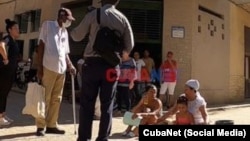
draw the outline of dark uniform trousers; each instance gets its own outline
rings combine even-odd
[[[119,74],[119,70],[118,66],[116,67],[112,67],[108,64],[100,57],[90,57],[85,59],[85,62],[82,67],[82,93],[80,97],[80,108],[79,123],[79,127],[78,131],[79,135],[77,141],[86,141],[91,139],[92,133],[92,126],[95,108],[96,98],[97,98],[99,87],[100,89],[100,94],[99,92],[101,107],[101,115],[99,127],[99,132],[96,141],[107,141],[109,136],[111,132],[112,120],[113,106],[115,93],[117,82],[117,78]]]
[[[135,81],[134,85],[135,83],[133,90],[134,88],[135,96],[135,104],[136,106],[141,99],[145,92],[145,89],[147,85],[147,82],[141,81]]]
[[[10,91],[14,82],[14,80],[16,69],[15,67],[9,64],[8,65],[2,66],[0,69],[0,113],[2,113],[6,111],[7,98]]]

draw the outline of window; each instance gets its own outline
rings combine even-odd
[[[19,52],[20,54],[20,58],[18,59],[22,60],[23,58],[23,52],[24,44],[24,40],[18,40],[16,41],[20,50]]]
[[[32,58],[32,55],[35,49],[38,45],[38,39],[30,39],[29,44],[29,58]]]
[[[35,32],[39,31],[40,24],[41,10],[41,9],[37,10],[33,10],[30,12],[31,18],[31,32]]]
[[[161,43],[162,39],[162,35],[163,17],[163,0],[157,0],[159,1],[153,0],[123,0],[125,1],[120,1],[119,5],[117,7],[128,19],[131,25],[134,35],[136,42],[145,43]]]
[[[15,20],[16,20],[18,24],[20,29],[20,33],[27,33],[28,26],[29,16],[29,12],[25,12],[27,13],[23,13],[15,16]]]
[[[15,16],[15,20],[16,20],[18,24],[20,29],[20,33],[27,33],[29,19],[31,23],[31,28],[30,26],[31,32],[35,32],[39,31],[40,24],[41,10],[42,9],[37,9],[39,10],[34,10],[27,12],[19,14]]]

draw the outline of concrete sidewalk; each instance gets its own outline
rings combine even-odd
[[[2,128],[0,126],[0,141],[57,141],[55,140],[62,141],[76,141],[75,128],[73,120],[73,110],[72,105],[69,101],[64,99],[62,102],[61,107],[58,124],[60,128],[64,129],[67,133],[65,135],[61,135],[47,134],[43,137],[39,137],[35,136],[36,128],[34,118],[28,115],[23,115],[22,110],[25,105],[25,91],[17,89],[18,88],[13,88],[8,98],[7,112],[8,116],[14,120],[14,123],[10,126]],[[127,138],[121,137],[121,133],[123,132],[126,127],[123,123],[121,117],[113,118],[113,123],[112,132],[109,140],[124,140],[131,141],[136,139],[134,138]],[[93,141],[97,136],[99,127],[99,120],[94,120],[93,123],[93,128],[92,137]],[[76,118],[77,123],[76,126],[76,130],[78,130],[78,120],[79,115],[78,114],[79,106],[77,103],[76,108]]]
[[[10,94],[8,99],[7,112],[10,117],[15,121],[10,127],[6,128],[0,128],[0,141],[57,141],[55,140],[62,141],[76,141],[76,137],[77,137],[74,133],[75,130],[73,122],[73,115],[72,104],[70,104],[68,100],[63,100],[61,107],[59,122],[59,126],[66,131],[66,135],[59,135],[47,134],[43,137],[39,137],[35,136],[36,127],[34,123],[34,119],[30,116],[26,115],[22,115],[22,110],[25,104],[25,94],[24,96],[25,91],[21,91],[15,88],[13,88]],[[121,117],[114,117],[113,120],[113,125],[110,140],[116,140],[114,141],[124,140],[128,141],[137,140],[137,138],[127,138],[121,137],[121,133],[125,130],[126,126],[123,123]],[[231,108],[250,107],[250,100],[247,100],[239,104],[217,105],[213,105],[208,108],[209,113],[213,113],[215,111],[219,111],[229,109]],[[99,127],[99,121],[93,121],[93,130],[92,137],[93,141],[97,136]],[[78,121],[78,110],[80,106],[76,105],[76,111],[77,123]],[[78,129],[78,122],[75,128]]]
[[[244,102],[236,103],[227,104],[213,105],[208,105],[208,111],[213,111],[227,109],[233,108],[248,107],[250,106],[250,98],[243,101]],[[13,93],[25,94],[25,90],[22,90],[16,87],[13,87],[12,90]],[[67,102],[66,99],[65,102]]]

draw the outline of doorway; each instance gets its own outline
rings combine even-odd
[[[131,53],[131,57],[133,57],[133,54],[135,51],[140,53],[140,56],[142,59],[144,50],[148,50],[150,54],[150,58],[151,56],[155,63],[155,67],[157,70],[160,66],[162,62],[162,44],[158,43],[135,43],[135,46],[132,52]]]
[[[250,98],[250,70],[249,72],[250,66],[250,55],[246,55],[248,56],[245,56],[245,96],[246,98]]]
[[[19,48],[19,55],[20,53],[19,60],[22,61],[23,59],[23,54],[24,44],[24,40],[16,40],[17,43]]]
[[[244,64],[245,68],[245,98],[250,98],[250,27],[246,27],[245,25],[245,66]]]

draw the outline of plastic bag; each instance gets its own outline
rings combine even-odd
[[[26,104],[22,111],[22,114],[25,114],[33,116],[35,118],[45,118],[45,88],[37,83],[38,82],[31,82],[29,83],[28,84],[28,88],[26,92],[25,103]]]
[[[127,125],[138,126],[139,126],[142,119],[142,117],[138,117],[134,119],[132,119],[132,117],[134,113],[130,112],[126,111],[128,112],[125,112],[123,119],[123,123]]]

